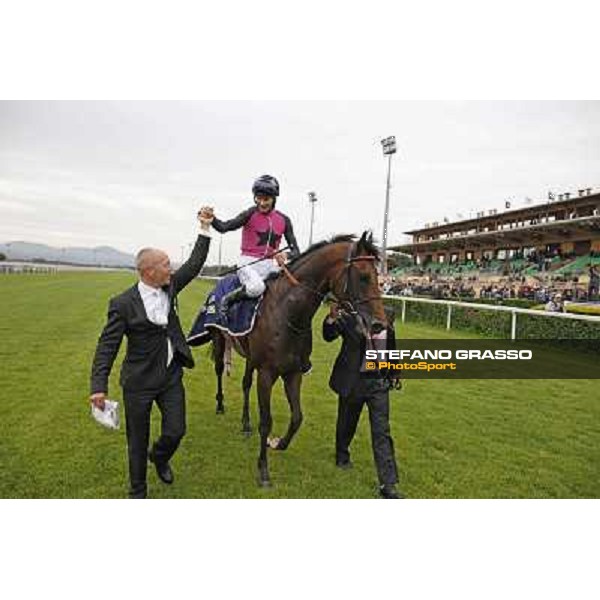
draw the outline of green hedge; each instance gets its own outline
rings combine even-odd
[[[546,318],[540,315],[519,314],[517,318],[517,339],[546,339],[553,345],[568,348],[573,348],[586,351],[600,352],[600,321],[594,322],[581,320],[556,318]]]
[[[435,304],[416,302],[407,302],[405,315],[406,321],[410,322],[414,321],[426,323],[438,327],[445,327],[447,310],[445,306],[440,304]],[[401,303],[395,303],[395,304],[401,308]]]
[[[510,338],[511,330],[511,314],[504,311],[495,311],[472,308],[452,306],[452,329],[464,330],[474,332],[487,337]]]
[[[478,299],[470,299],[460,300],[471,303],[504,306],[529,309],[527,308],[534,308],[533,307],[539,303],[536,301],[523,298],[517,298],[498,300],[486,298],[484,299],[476,298]]]
[[[600,319],[596,322],[547,317],[541,315],[517,314],[517,339],[544,339],[557,346],[600,353]],[[496,311],[466,307],[452,306],[452,329],[473,332],[486,337],[509,339],[511,334],[512,314],[507,311]],[[418,322],[446,329],[447,305],[443,304],[406,301],[406,323]],[[402,301],[398,299],[385,301],[395,307],[398,318],[401,314]]]

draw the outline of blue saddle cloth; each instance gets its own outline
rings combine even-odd
[[[246,335],[252,330],[260,301],[262,297],[256,298],[246,298],[233,303],[229,308],[226,319],[219,309],[222,298],[228,293],[241,286],[238,275],[234,274],[222,278],[217,283],[215,289],[211,292],[196,318],[187,338],[188,346],[199,346],[210,341],[211,337],[210,327],[215,327],[233,336],[239,336]]]

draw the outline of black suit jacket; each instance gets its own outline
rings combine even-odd
[[[107,322],[99,338],[92,367],[91,380],[91,393],[108,392],[108,377],[124,336],[128,339],[126,355],[121,368],[120,383],[123,388],[140,390],[157,389],[164,383],[167,367],[167,336],[171,339],[173,350],[173,360],[186,367],[192,368],[194,363],[190,350],[186,343],[177,312],[177,294],[198,275],[206,259],[210,242],[210,237],[199,235],[194,248],[188,260],[173,274],[167,291],[170,302],[170,308],[167,326],[157,325],[148,320],[143,302],[137,284],[110,300]]]
[[[328,318],[324,319],[322,331],[325,341],[331,342],[341,335],[342,339],[342,346],[334,364],[329,383],[331,389],[341,396],[345,397],[357,392],[363,392],[368,387],[377,386],[377,381],[383,382],[387,389],[388,383],[383,379],[388,373],[381,373],[381,377],[376,377],[375,380],[360,377],[360,370],[366,347],[366,341],[364,335],[357,327],[357,318],[347,313],[341,313],[333,323],[328,323]],[[386,345],[387,349],[395,349],[395,329],[390,325],[387,329],[387,340]]]

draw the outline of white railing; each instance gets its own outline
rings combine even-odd
[[[382,297],[387,300],[393,300],[397,302],[402,302],[402,310],[401,319],[404,324],[406,317],[406,302],[417,302],[433,304],[447,305],[446,329],[450,331],[452,323],[452,308],[456,306],[474,309],[508,312],[512,314],[511,325],[511,339],[517,339],[517,314],[524,314],[534,315],[540,317],[569,319],[583,321],[592,321],[600,324],[600,318],[596,316],[582,315],[563,313],[549,312],[511,307],[446,300],[431,299],[427,298],[405,296],[383,295]]]

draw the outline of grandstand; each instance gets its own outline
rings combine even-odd
[[[567,193],[555,197],[550,194],[546,202],[528,205],[511,210],[508,202],[506,211],[491,210],[477,213],[476,218],[459,221],[427,224],[422,228],[406,232],[413,237],[411,243],[389,247],[393,251],[411,254],[414,265],[392,271],[395,284],[422,287],[427,284],[454,285],[458,282],[473,295],[479,296],[482,288],[494,286],[502,287],[512,297],[520,297],[519,287],[529,290],[542,287],[567,293],[572,299],[584,299],[590,264],[600,265],[600,192],[593,192],[592,188],[583,188],[575,194]]]

